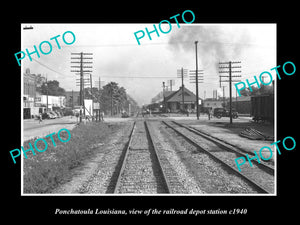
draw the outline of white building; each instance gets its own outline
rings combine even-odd
[[[64,108],[66,100],[65,101],[65,96],[52,96],[48,95],[48,110],[54,110],[54,108]],[[35,98],[35,106],[40,107],[46,107],[47,105],[47,95],[40,95]]]
[[[212,98],[208,98],[204,100],[203,101],[203,107],[206,108],[212,108],[212,110],[215,108],[223,108],[223,100],[219,100]]]

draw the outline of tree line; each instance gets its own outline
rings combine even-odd
[[[268,94],[274,94],[274,89],[273,85],[269,85],[271,86],[263,86],[260,88],[254,86],[250,88],[253,90],[251,92],[249,87],[248,87],[242,90],[240,90],[241,97],[242,96],[252,96]]]
[[[100,88],[95,87],[89,88],[84,88],[84,92],[83,94],[85,99],[91,99],[95,102],[100,102],[100,108],[106,113],[104,114],[109,114],[113,115],[118,114],[124,111],[128,112],[130,107],[130,112],[134,112],[138,111],[138,105],[136,101],[130,96],[126,93],[126,89],[124,87],[120,87],[117,82],[111,82]],[[59,86],[59,82],[56,80],[50,80],[45,82],[39,87],[37,87],[37,91],[44,95],[60,96],[64,96],[66,92],[63,88]]]
[[[120,87],[117,82],[111,82],[103,86],[100,90],[94,86],[91,90],[91,88],[85,88],[84,91],[84,95],[86,99],[92,99],[96,102],[100,102],[100,108],[107,114],[115,115],[124,112],[124,111],[129,112],[129,107],[131,112],[136,112],[138,109],[138,105],[136,101],[130,96],[126,93],[126,89],[124,87]]]

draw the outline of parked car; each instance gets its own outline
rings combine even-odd
[[[64,108],[63,115],[66,116],[70,116],[71,114],[71,116],[75,115],[73,111],[71,110],[73,109],[67,108],[65,110]]]
[[[53,111],[49,111],[51,112],[47,112],[52,115],[52,118],[50,119],[54,119],[58,117]]]
[[[54,114],[56,114],[57,118],[60,118],[61,116],[60,112],[56,111],[53,111]]]
[[[123,112],[122,113],[121,117],[124,118],[128,118],[129,116],[127,112],[125,111]]]
[[[230,116],[229,111],[228,109],[222,108],[215,108],[213,112],[213,116],[217,117],[218,118],[224,117],[228,117]],[[236,119],[237,117],[238,119],[238,112],[236,112],[233,108],[232,110],[232,118]]]
[[[55,118],[52,114],[48,112],[47,114],[46,112],[42,114],[42,119],[55,119]]]

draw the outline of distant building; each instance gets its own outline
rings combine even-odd
[[[40,74],[36,75],[30,73],[30,69],[28,67],[23,75],[23,118],[26,119],[33,118],[41,113],[45,112],[47,107],[47,101],[48,103],[48,110],[55,110],[62,109],[65,107],[66,99],[65,101],[65,96],[52,96],[42,95],[37,91],[37,87],[41,87],[44,82],[46,82],[46,78],[41,76]]]
[[[192,92],[186,88],[184,87],[182,93],[182,87],[180,87],[179,90],[172,92],[174,91],[169,92],[170,94],[165,97],[166,106],[170,111],[171,112],[177,112],[181,110],[188,110],[192,112],[195,112],[196,108],[196,95]],[[200,99],[198,101],[200,106],[202,99],[199,98]],[[183,97],[182,99],[182,95],[183,93]],[[184,106],[183,104],[184,101]]]
[[[241,96],[239,97],[233,97],[232,100],[232,108],[241,114],[250,114],[251,108],[251,97],[249,96]],[[204,111],[208,109],[208,108],[212,108],[213,111],[216,108],[224,108],[229,109],[229,98],[224,99],[226,100],[219,98],[220,99],[212,98],[208,98],[203,101],[203,105]],[[225,100],[225,104],[224,102]]]
[[[207,99],[203,100],[203,108],[206,109],[211,108],[212,110],[216,108],[223,108],[224,106],[224,101],[220,99],[212,98],[205,98]]]
[[[23,107],[26,108],[34,107],[34,100],[36,96],[36,78],[35,74],[30,74],[30,70],[28,69],[26,69],[26,71],[23,75]]]
[[[182,92],[182,88],[181,87],[176,91],[167,91],[161,92],[153,98],[152,99],[152,110],[154,110],[153,108],[159,105],[161,109],[165,104],[167,112],[179,112],[183,109],[184,110],[188,110],[191,112],[195,112],[196,110],[196,95],[185,87],[183,88],[184,104],[183,106]],[[198,104],[201,105],[202,101],[199,97]]]
[[[38,114],[39,113],[39,109],[35,108],[36,88],[36,75],[30,73],[30,69],[28,67],[25,71],[25,72],[23,75],[23,119],[32,118],[34,114]]]
[[[35,99],[35,106],[38,107],[42,107],[45,109],[42,111],[46,111],[47,103],[48,105],[48,111],[63,109],[65,107],[66,99],[65,101],[65,96],[59,96],[41,95],[37,95],[37,96]]]
[[[159,92],[156,96],[151,99],[151,103],[153,104],[154,103],[158,103],[163,101],[163,92],[161,92],[163,91]]]

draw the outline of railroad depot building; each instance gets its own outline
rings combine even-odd
[[[193,113],[194,112],[196,112],[196,95],[188,89],[184,87],[185,88],[180,87],[177,91],[167,91],[161,92],[153,98],[152,99],[152,103],[150,106],[153,111],[154,109],[160,107],[161,110],[165,106],[166,111],[169,112],[175,113],[179,112],[184,109],[184,110],[188,110]],[[199,97],[199,105],[201,105],[202,101],[201,97],[200,99]]]

